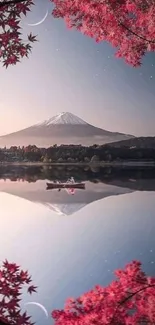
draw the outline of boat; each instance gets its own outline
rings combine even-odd
[[[69,189],[85,189],[85,183],[71,183],[68,182],[64,183],[46,183],[47,187],[47,189],[64,189],[62,188],[66,189],[68,188]]]

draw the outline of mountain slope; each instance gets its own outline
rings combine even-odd
[[[119,147],[134,148],[146,148],[155,149],[155,137],[134,137],[136,138],[132,138],[124,140],[119,141],[116,143],[110,143],[109,147],[114,147],[121,148]]]
[[[38,124],[34,125],[22,130],[0,137],[0,146],[4,145],[8,146],[13,145],[25,145],[34,144],[38,146],[49,146],[55,144],[80,144],[85,145],[102,144],[129,139],[134,137],[132,135],[128,135],[121,133],[116,132],[112,132],[99,128],[89,124],[73,114],[68,112],[64,112],[57,115],[50,119]]]

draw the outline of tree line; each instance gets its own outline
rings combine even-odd
[[[13,146],[9,148],[0,148],[0,162],[29,162],[52,163],[84,163],[86,164],[100,162],[108,162],[133,160],[140,161],[155,161],[155,148],[119,147],[119,148],[109,145],[105,145],[101,146],[95,145],[88,147],[83,146],[79,145],[61,145],[59,146],[55,145],[48,148],[38,148],[37,146],[33,146],[21,147]]]

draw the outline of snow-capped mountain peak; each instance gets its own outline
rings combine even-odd
[[[55,144],[60,145],[77,145],[90,146],[94,144],[101,145],[108,143],[120,141],[128,139],[135,137],[134,136],[116,132],[112,132],[96,127],[85,121],[73,114],[68,112],[63,112],[45,121],[31,126],[22,130],[8,134],[4,136],[0,137],[0,141],[1,147],[8,146],[6,147],[17,146],[27,146],[31,144],[34,144],[39,147],[49,147]]]
[[[87,125],[87,123],[85,121],[73,114],[68,112],[64,112],[60,113],[53,117],[47,120],[40,124],[41,125],[47,125],[45,126],[59,124],[67,125],[65,124],[74,125]]]

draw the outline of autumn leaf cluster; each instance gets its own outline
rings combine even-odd
[[[22,2],[11,1],[7,1],[1,0],[0,3],[0,28],[1,26],[0,35],[0,59],[3,64],[6,68],[10,65],[14,65],[18,62],[24,57],[28,57],[31,50],[31,43],[36,42],[36,37],[31,34],[27,36],[27,40],[23,40],[21,30],[20,23],[23,15],[27,16],[26,15],[30,10],[30,8],[33,4],[33,0],[26,0]]]
[[[155,278],[148,277],[141,269],[141,263],[138,261],[133,261],[123,269],[115,271],[116,279],[106,287],[98,285],[93,289],[76,299],[69,299],[66,303],[64,310],[55,310],[51,313],[55,321],[55,325],[129,325],[151,325],[155,324]]]
[[[155,52],[155,0],[85,0],[51,0],[55,7],[53,13],[54,17],[59,18],[63,18],[69,28],[74,28],[99,42],[105,41],[111,44],[116,50],[115,54],[117,58],[123,58],[127,64],[137,67],[141,65],[142,57],[148,52]]]
[[[21,306],[20,306],[22,291],[26,285],[28,294],[36,291],[36,287],[31,284],[32,280],[27,271],[21,270],[19,266],[14,263],[10,263],[6,260],[4,261],[0,270],[0,322],[3,322],[7,324],[16,325],[31,325],[33,324],[30,319],[26,312],[21,313]]]

